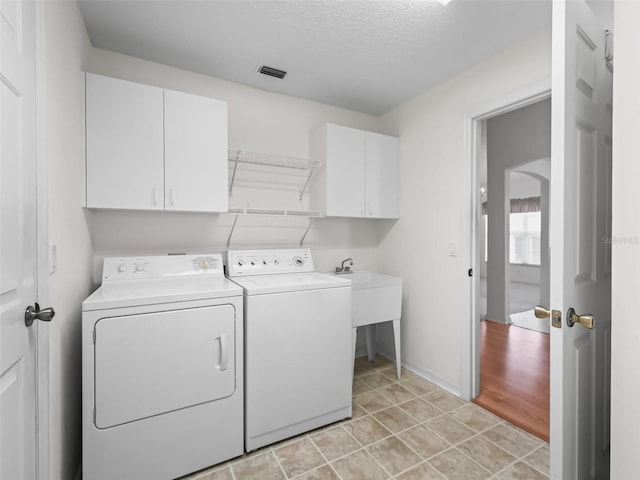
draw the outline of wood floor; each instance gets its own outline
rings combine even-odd
[[[485,321],[481,323],[481,337],[480,396],[474,400],[475,403],[548,442],[549,438],[549,341],[550,335],[497,322]]]

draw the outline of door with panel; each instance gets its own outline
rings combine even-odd
[[[25,308],[33,303],[36,295],[36,192],[35,188],[36,162],[35,47],[35,6],[33,1],[0,2],[0,127],[0,384],[0,479],[33,480],[36,476],[36,346],[38,322],[27,328],[25,324]]]
[[[183,211],[224,212],[228,211],[227,115],[227,104],[223,101],[165,89],[164,94],[165,200],[164,206],[165,210]]]
[[[366,157],[365,170],[365,205],[366,209],[365,216],[375,218],[399,218],[399,193],[398,148],[399,138],[366,131],[365,138]]]
[[[326,215],[342,217],[365,217],[365,131],[336,125],[328,124],[326,128],[326,185]]]
[[[93,208],[164,210],[164,164],[163,89],[122,80],[86,73],[86,188],[87,194],[86,207]]]
[[[606,59],[606,34],[599,19],[583,0],[553,1],[552,54],[552,145],[550,234],[551,306],[562,314],[562,327],[551,329],[551,420],[550,424],[551,478],[564,480],[608,478],[608,468],[610,400],[610,338],[611,326],[610,229],[611,194],[612,68]]]

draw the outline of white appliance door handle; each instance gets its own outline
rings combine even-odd
[[[218,338],[220,345],[220,362],[219,367],[220,371],[225,371],[228,367],[228,334],[221,334]]]

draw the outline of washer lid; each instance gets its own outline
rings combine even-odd
[[[252,276],[232,279],[234,282],[243,287],[244,291],[246,295],[256,295],[319,289],[342,287],[350,287],[351,283],[348,279],[340,278],[332,275],[315,272],[297,273]]]
[[[196,277],[177,277],[158,279],[127,280],[106,282],[82,303],[82,311],[100,310],[104,309],[128,307],[210,299],[242,295],[242,289],[232,282],[221,276]]]

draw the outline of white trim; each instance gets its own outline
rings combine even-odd
[[[460,391],[457,385],[454,384],[442,377],[429,370],[425,370],[416,366],[409,362],[403,361],[401,366],[405,368],[420,377],[430,382],[456,396],[460,398]],[[395,353],[384,350],[378,350],[376,354],[383,356],[395,364]],[[403,377],[399,380],[402,381]]]
[[[469,300],[466,310],[462,315],[461,338],[461,373],[460,396],[467,401],[478,396],[480,387],[480,377],[479,360],[480,356],[479,323],[476,319],[477,313],[477,293],[479,289],[479,280],[480,264],[476,249],[476,243],[477,231],[475,219],[475,213],[478,208],[477,174],[478,152],[478,143],[483,134],[483,122],[488,119],[538,102],[551,97],[551,79],[548,78],[513,92],[501,98],[494,100],[467,113],[464,119],[464,136],[465,160],[464,169],[469,187],[466,202],[470,207],[466,214],[465,224],[468,229],[466,236],[470,239],[469,248],[470,267],[473,268],[474,274],[470,281],[465,280],[464,289]]]
[[[48,188],[47,160],[46,149],[46,9],[45,2],[35,1],[35,55],[36,89],[35,93],[36,115],[36,239],[37,243],[36,260],[36,296],[38,303],[44,306],[50,305],[49,284]],[[36,321],[33,326],[37,328],[36,364],[37,372],[36,395],[36,479],[41,480],[49,480],[49,470],[49,326]]]

